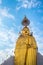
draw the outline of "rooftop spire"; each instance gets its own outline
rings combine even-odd
[[[23,27],[24,26],[28,26],[30,23],[30,22],[27,18],[26,16],[25,16],[22,22]]]

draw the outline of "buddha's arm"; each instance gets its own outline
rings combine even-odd
[[[15,50],[14,52],[15,54],[18,49],[20,44],[20,40],[18,39],[17,39],[15,47]]]
[[[34,37],[32,37],[32,47],[36,49],[37,49],[37,46],[36,41]]]

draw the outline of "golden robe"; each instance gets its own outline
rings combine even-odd
[[[24,35],[20,35],[20,36],[17,41],[16,43],[15,54],[15,65],[37,65],[37,47],[36,42],[33,36],[29,35],[28,31],[29,32],[28,28],[26,29],[25,27],[22,31],[22,34]],[[26,32],[26,31],[27,31],[28,32]],[[27,33],[28,33],[28,34],[27,35]]]

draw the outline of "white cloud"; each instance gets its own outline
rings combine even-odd
[[[2,49],[2,46],[4,46],[4,48],[5,48],[5,46],[7,46],[6,49],[3,49],[2,51],[0,50],[0,64],[5,61],[3,61],[10,57],[11,55],[14,55],[15,43],[16,43],[17,36],[18,37],[16,33],[14,33],[14,31],[11,29],[6,31],[2,31],[0,32],[0,39],[1,39],[1,41],[4,41],[0,45]],[[11,42],[8,41],[11,41]],[[11,43],[12,42],[12,43]],[[8,48],[9,47],[9,48]]]
[[[15,43],[16,43],[16,38],[17,38],[16,34],[12,31],[9,30],[8,32],[5,31],[5,32],[1,32],[0,37],[2,39],[3,42],[0,44],[2,49],[2,46],[4,46],[4,49],[6,45],[7,47],[10,47],[2,50],[2,51],[0,50],[0,64],[3,62],[12,55],[14,55]],[[12,41],[12,43],[9,42],[9,39]],[[9,43],[8,42],[9,42]]]
[[[4,40],[2,41],[7,41],[8,40],[8,36],[7,36],[6,32],[0,32],[0,39]]]
[[[16,39],[17,36],[12,29],[8,31],[9,37],[10,38],[13,43],[15,38]]]
[[[14,20],[16,18],[11,14],[9,12],[9,8],[8,8],[4,7],[6,8],[0,9],[0,13],[2,17],[6,17],[10,18]]]
[[[16,43],[16,40],[18,36],[15,32],[13,27],[11,29],[7,29],[5,28],[1,18],[0,18],[0,21],[1,23],[0,24],[1,26],[0,26],[1,29],[0,29],[0,42],[1,44],[0,44],[0,49],[2,49],[2,50],[0,50],[0,64],[5,61],[3,61],[10,57],[10,56],[13,55],[14,53],[13,53],[15,48],[15,43]],[[16,25],[15,26],[16,26]],[[6,48],[5,47],[6,47]],[[5,49],[4,48],[5,48]]]
[[[18,35],[15,33],[13,26],[11,29],[7,29],[6,27],[5,28],[3,22],[2,22],[2,18],[0,18],[0,24],[1,26],[0,26],[0,43],[2,43],[0,44],[0,64],[5,61],[3,61],[10,57],[11,55],[14,55],[14,49],[15,49],[16,38],[17,39]],[[16,26],[16,25],[14,27]],[[6,48],[5,47],[6,47]],[[5,49],[4,49],[5,48]]]
[[[40,1],[34,0],[29,0],[31,1],[25,0],[18,0],[19,6],[16,7],[17,11],[18,10],[21,8],[34,8],[38,6],[39,7],[41,3]],[[21,5],[20,3],[21,1]]]
[[[6,42],[10,39],[12,43],[14,43],[17,37],[17,35],[18,34],[14,33],[15,32],[11,29],[9,30],[0,31],[0,40],[3,40],[1,41]]]

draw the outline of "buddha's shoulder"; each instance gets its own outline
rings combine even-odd
[[[21,35],[17,38],[20,39],[25,38],[23,37],[25,36]]]
[[[19,40],[19,42],[23,40],[24,38],[24,36],[22,35],[20,35],[17,40],[18,43]]]
[[[33,35],[28,35],[28,39],[29,38],[35,39]]]
[[[35,39],[34,36],[28,35],[26,36],[20,35],[17,40],[20,41],[30,38],[33,39]]]

